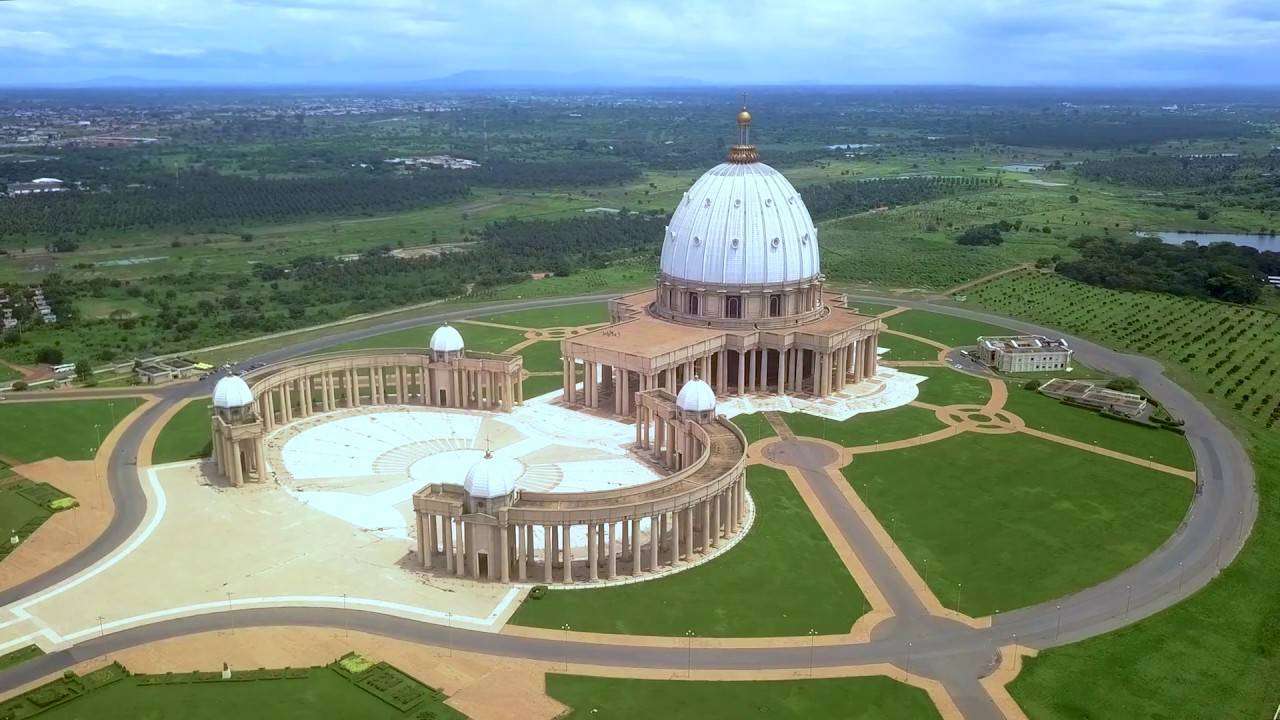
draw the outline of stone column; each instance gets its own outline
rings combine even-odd
[[[630,521],[631,527],[630,532],[631,550],[632,572],[632,576],[638,576],[642,573],[643,556],[641,546],[641,523],[639,518],[635,518]]]
[[[758,351],[756,350],[748,351],[749,361],[747,391],[754,392],[756,387],[757,377],[757,362],[756,358]]]
[[[655,515],[650,517],[650,521],[649,566],[650,572],[656,572],[659,567],[659,563],[660,515]]]
[[[779,358],[777,390],[779,395],[785,395],[787,391],[787,353],[790,351],[786,348],[779,350]]]
[[[681,555],[681,524],[680,511],[671,511],[671,563],[673,566],[679,564]]]
[[[544,571],[543,576],[544,584],[551,584],[553,581],[554,547],[555,527],[550,525],[544,525]]]
[[[706,555],[711,547],[711,531],[710,502],[706,500],[700,503],[702,529],[701,530],[701,552]]]
[[[441,515],[441,525],[446,566],[446,572],[455,572],[456,560],[453,543],[453,533],[454,529],[453,517],[449,515]]]
[[[596,537],[598,525],[590,522],[587,527],[588,529],[588,539],[587,543],[588,547],[588,579],[592,582],[598,581],[598,565],[599,561],[597,549]]]
[[[572,358],[567,356],[562,359],[562,384],[563,400],[566,402],[574,402],[574,398],[575,374],[574,369],[575,365]]]
[[[511,530],[507,525],[501,525],[498,529],[499,538],[498,549],[498,560],[500,565],[499,574],[499,581],[505,584],[510,582],[510,563],[508,553]]]
[[[617,552],[615,548],[615,521],[610,521],[607,525],[607,531],[606,546],[607,550],[606,571],[606,578],[611,579],[616,578],[617,564]]]
[[[572,551],[570,531],[571,525],[562,525],[563,535],[563,579],[566,584],[570,584],[574,583],[572,571]]]
[[[431,559],[427,551],[427,535],[426,524],[421,513],[415,512],[416,527],[418,554],[421,566],[425,568],[430,568]]]
[[[475,526],[470,523],[463,523],[465,539],[467,572],[466,574],[478,580],[482,579],[479,572],[478,555],[479,557],[478,546],[476,539],[476,534],[479,528],[484,528],[487,532],[490,527],[485,525]]]
[[[722,494],[718,494],[712,498],[710,505],[711,521],[710,525],[712,529],[711,536],[711,547],[715,548],[719,546],[722,534],[721,515]]]

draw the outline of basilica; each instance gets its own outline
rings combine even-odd
[[[656,288],[612,300],[610,325],[563,341],[563,391],[565,401],[630,417],[636,393],[658,387],[673,393],[693,379],[705,380],[719,397],[750,394],[795,395],[821,399],[876,374],[877,342],[882,323],[846,308],[844,295],[824,290],[817,230],[801,197],[783,175],[759,160],[757,148],[750,143],[751,114],[744,108],[737,116],[739,138],[725,161],[702,175],[684,195],[665,230]]]

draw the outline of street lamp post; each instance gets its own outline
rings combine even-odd
[[[687,678],[691,677],[692,647],[692,643],[695,633],[690,628],[685,634],[688,639],[687,650],[687,672],[686,674]]]
[[[1057,619],[1055,635],[1055,643],[1059,640],[1060,636],[1062,616],[1062,608],[1061,604],[1056,605],[1057,613]]]
[[[565,641],[564,642],[564,654],[563,658],[564,662],[564,668],[567,673],[568,669],[568,654],[569,650],[568,645],[568,638],[571,627],[566,622],[561,628],[564,632]]]
[[[814,648],[817,631],[811,627],[808,632],[810,642],[809,645],[809,677],[813,678],[814,652]]]

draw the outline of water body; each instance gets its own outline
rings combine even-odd
[[[847,144],[826,145],[826,149],[831,150],[852,150],[879,147],[879,143],[845,143]]]
[[[1028,173],[1041,171],[1045,169],[1045,164],[1023,163],[1001,165],[999,168],[1006,171]]]
[[[1178,245],[1188,241],[1192,241],[1202,245],[1226,242],[1245,247],[1249,247],[1264,251],[1271,251],[1280,252],[1280,235],[1241,233],[1202,233],[1183,231],[1153,231],[1140,234],[1149,237],[1157,237],[1164,243]]]

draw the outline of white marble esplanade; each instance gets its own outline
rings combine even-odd
[[[875,376],[848,384],[826,396],[761,394],[730,396],[719,403],[717,411],[729,418],[742,414],[765,412],[805,413],[841,422],[860,414],[888,410],[909,404],[918,397],[918,384],[926,380],[924,376],[907,373],[887,366],[879,366]]]
[[[495,457],[515,460],[524,470],[515,483],[520,490],[557,493],[618,489],[650,482],[660,477],[655,468],[630,456],[625,447],[634,441],[634,426],[549,404],[539,403],[516,407],[510,414],[403,406],[377,406],[318,415],[275,432],[267,439],[269,470],[298,501],[383,537],[405,539],[413,537],[414,520],[411,498],[425,483],[460,482],[489,448]],[[586,546],[586,529],[572,543]]]

